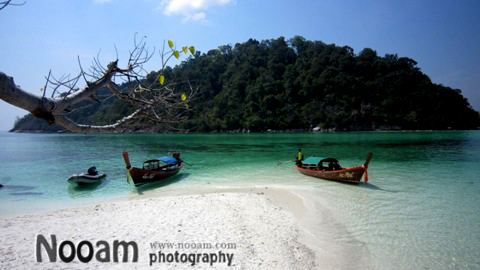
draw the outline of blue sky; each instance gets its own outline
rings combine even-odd
[[[172,39],[178,46],[193,45],[203,53],[222,45],[244,42],[251,38],[259,40],[277,38],[283,35],[287,40],[299,34],[309,40],[320,40],[328,44],[347,45],[353,48],[357,54],[365,47],[373,48],[381,56],[390,53],[412,58],[418,62],[418,67],[431,78],[433,82],[460,89],[475,109],[480,111],[480,0],[439,1],[421,0],[384,1],[379,0],[367,1],[321,0],[314,1],[258,0],[87,0],[80,1],[67,0],[26,0],[26,4],[19,7],[10,6],[0,11],[0,71],[14,78],[17,85],[36,94],[41,94],[40,90],[50,69],[58,77],[64,74],[77,74],[79,70],[77,56],[81,59],[83,67],[88,66],[99,52],[104,65],[116,59],[115,46],[118,50],[120,63],[127,58],[129,50],[133,48],[133,35],[146,36],[149,47],[159,49],[165,40]],[[26,112],[0,100],[0,130],[7,130],[11,128],[17,116],[24,116]],[[147,67],[150,71],[160,69],[160,57],[155,57]]]

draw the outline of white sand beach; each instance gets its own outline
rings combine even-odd
[[[7,269],[192,269],[332,269],[343,266],[345,262],[337,262],[330,252],[318,247],[317,237],[309,228],[322,218],[311,214],[316,210],[313,202],[291,191],[288,186],[257,186],[255,187],[236,187],[194,188],[187,190],[158,190],[111,201],[42,213],[0,218],[1,243],[0,248],[0,269]],[[70,241],[77,247],[81,241],[89,241],[93,247],[93,256],[88,263],[82,263],[76,255],[70,263],[63,262],[57,255],[55,262],[51,262],[45,246],[40,245],[42,262],[37,262],[37,237],[42,236],[53,247],[51,235],[55,235],[58,251],[63,242]],[[115,240],[128,242],[133,241],[138,245],[138,262],[132,262],[134,253],[133,248],[128,251],[128,262],[121,262],[124,249],[120,248],[120,262],[115,262],[111,253],[109,262],[99,262],[96,255],[102,249],[101,259],[106,257],[105,246],[98,242],[106,240],[113,254],[113,244]],[[90,251],[87,245],[82,245],[81,256],[86,257]],[[70,247],[66,244],[63,248],[63,255],[70,256]]]

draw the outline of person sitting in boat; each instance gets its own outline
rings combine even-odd
[[[304,157],[301,149],[298,149],[298,151],[299,151],[295,157],[296,161],[295,159],[296,165],[297,165],[301,167],[302,166],[302,162],[304,159]]]
[[[324,171],[326,169],[323,165],[322,162],[319,162],[317,165],[317,170],[322,171]]]
[[[333,163],[333,170],[342,170],[342,167],[337,163],[339,162],[335,161],[331,163]]]
[[[330,161],[332,162],[329,162],[328,169],[326,170],[333,171],[340,170],[342,169],[340,165],[339,166],[338,162],[334,161]]]
[[[329,162],[328,169],[328,171],[333,171],[334,169],[334,162]]]
[[[179,166],[181,165],[183,161],[180,157],[180,153],[178,152],[174,152],[172,155],[172,157],[176,159],[178,162],[178,166]]]
[[[97,171],[95,166],[93,166],[89,168],[87,172],[88,172],[88,175],[97,175],[98,172]]]

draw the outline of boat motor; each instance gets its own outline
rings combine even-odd
[[[96,167],[94,166],[93,166],[89,168],[87,172],[88,172],[88,175],[96,175],[97,173]]]

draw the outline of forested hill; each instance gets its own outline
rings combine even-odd
[[[480,116],[462,95],[460,90],[433,83],[420,69],[415,60],[393,54],[378,56],[375,50],[367,48],[356,54],[353,49],[347,46],[342,47],[317,41],[311,41],[297,36],[288,41],[282,38],[260,41],[251,39],[246,42],[221,46],[204,54],[197,52],[196,56],[168,71],[169,75],[181,80],[187,78],[201,88],[195,100],[190,106],[194,108],[187,121],[179,125],[180,128],[201,132],[241,130],[257,131],[319,128],[326,130],[427,129],[475,129],[480,127]],[[109,102],[102,107],[97,105],[86,112],[71,117],[79,123],[106,123],[119,118],[122,112],[126,113],[132,109],[121,102]],[[44,130],[47,125],[30,115],[18,120],[13,130]],[[152,72],[148,78],[155,78],[156,72]],[[149,131],[161,131],[153,126]],[[53,131],[59,128],[50,127]]]

